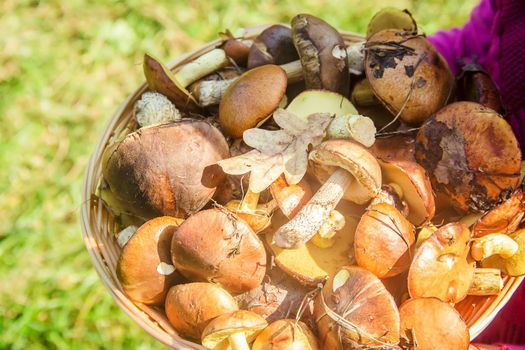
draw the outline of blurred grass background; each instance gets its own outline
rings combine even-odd
[[[377,10],[386,5],[410,9],[425,33],[463,24],[477,0],[469,0],[459,4],[456,0],[370,1],[348,0],[344,1],[298,0],[287,2],[276,0],[255,1],[225,0],[164,1],[57,0],[53,1],[0,0],[0,338],[0,349],[149,349],[162,347],[129,319],[115,304],[100,282],[82,242],[78,215],[80,207],[83,171],[100,132],[118,104],[143,81],[141,62],[144,51],[150,51],[165,61],[215,38],[219,31],[260,23],[287,22],[297,13],[306,12],[319,16],[338,28],[363,33],[368,21]]]

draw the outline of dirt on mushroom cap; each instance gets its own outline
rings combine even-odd
[[[207,122],[195,120],[182,120],[182,121],[146,127],[128,135],[123,141],[108,150],[107,163],[102,169],[104,177],[114,195],[125,205],[125,209],[129,212],[146,219],[164,215],[184,217],[201,209],[213,196],[215,189],[204,186],[202,182],[207,167],[229,156],[228,146],[221,132]],[[219,182],[220,174],[213,180]],[[205,176],[215,174],[211,172]]]
[[[398,343],[400,334],[400,325],[398,309],[393,298],[377,277],[363,268],[346,266],[338,271],[347,271],[346,281],[339,281],[337,287],[334,283],[335,275],[330,277],[317,297],[315,303],[314,313],[317,320],[321,344],[326,349],[357,348],[363,347],[384,346],[388,347]]]
[[[416,138],[416,159],[427,171],[432,181],[433,188],[437,191],[443,191],[451,198],[457,208],[464,211],[471,210],[481,212],[489,210],[503,200],[507,198],[518,185],[520,172],[521,153],[515,136],[509,124],[497,113],[479,104],[471,102],[456,102],[443,108],[425,123],[420,129]]]
[[[389,110],[395,115],[399,112],[401,120],[410,125],[419,125],[439,109],[445,105],[452,91],[454,81],[446,60],[442,57],[430,42],[421,35],[394,29],[387,29],[377,33],[368,39],[366,46],[365,67],[365,73],[376,95]]]
[[[197,213],[186,220],[179,228],[173,237],[171,248],[172,258],[174,265],[181,274],[193,281],[207,281],[217,283],[230,292],[236,294],[242,293],[257,287],[261,283],[266,271],[266,254],[263,244],[246,222],[224,209],[208,209]]]

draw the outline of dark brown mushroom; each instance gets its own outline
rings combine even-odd
[[[338,31],[323,20],[308,14],[299,14],[292,19],[292,36],[303,67],[303,74],[307,89],[324,89],[340,93],[345,96],[349,95],[350,79],[348,68],[347,54],[344,41]]]
[[[258,35],[255,39],[249,53],[247,67],[249,69],[268,64],[274,64],[279,65],[288,63],[299,59],[299,57],[293,43],[291,29],[282,25],[276,24],[267,28]]]
[[[210,166],[229,156],[228,146],[221,132],[207,122],[194,120],[182,120],[182,121],[146,127],[128,135],[119,143],[107,148],[105,152],[102,171],[112,193],[127,212],[146,219],[164,215],[179,217],[185,217],[201,209],[213,196],[216,184],[222,181],[224,174]]]

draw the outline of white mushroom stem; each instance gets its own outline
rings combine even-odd
[[[250,348],[248,344],[244,333],[242,332],[237,332],[229,335],[228,339],[232,350],[250,350]]]
[[[367,147],[371,147],[375,142],[376,129],[372,119],[361,115],[354,115],[349,114],[345,115],[336,115],[336,116],[329,125],[327,129],[327,136],[331,139],[341,138],[354,140]]]
[[[321,187],[304,207],[299,212],[294,218],[277,230],[273,237],[273,243],[282,248],[292,249],[301,247],[317,233],[339,202],[352,181],[353,177],[350,173],[343,169],[338,168]]]
[[[120,247],[123,248],[138,229],[138,227],[132,225],[127,227],[118,233],[117,238],[117,242]]]
[[[230,63],[223,49],[213,49],[194,60],[180,67],[174,74],[175,78],[182,86],[186,87],[205,76],[210,74],[226,66]]]
[[[485,236],[478,238],[474,239],[471,248],[471,257],[477,261],[481,261],[493,255],[499,255],[503,258],[510,258],[518,251],[519,247],[517,243],[511,238],[505,234],[494,234],[489,234]]]
[[[501,271],[497,269],[487,268],[476,268],[474,271],[474,275],[473,280],[467,294],[472,295],[483,296],[496,295],[502,290],[503,286],[503,280],[501,276]]]
[[[206,80],[199,82],[191,89],[194,96],[199,102],[199,104],[203,107],[219,104],[222,97],[227,89],[233,82],[236,78],[231,79],[217,80]]]

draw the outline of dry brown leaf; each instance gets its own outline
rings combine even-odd
[[[308,145],[316,146],[323,140],[326,129],[332,118],[329,113],[318,113],[312,114],[305,120],[283,109],[279,109],[274,112],[273,117],[275,121],[282,129],[273,131],[255,128],[246,130],[243,135],[243,141],[254,149],[242,155],[223,160],[218,163],[226,173],[233,175],[240,175],[251,172],[249,186],[252,192],[259,193],[268,187],[284,172],[286,180],[289,184],[297,184],[306,173],[308,161]]]

